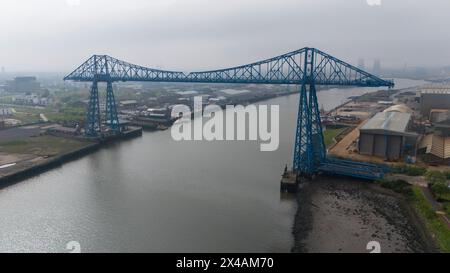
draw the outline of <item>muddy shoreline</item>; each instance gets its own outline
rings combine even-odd
[[[426,232],[424,227],[404,197],[391,191],[380,187],[372,183],[349,178],[333,177],[322,176],[311,182],[302,183],[300,190],[297,194],[298,209],[295,217],[293,230],[294,240],[293,252],[319,252],[366,253],[371,252],[365,248],[368,242],[373,241],[379,242],[381,246],[381,252],[392,253],[438,252],[433,241]]]

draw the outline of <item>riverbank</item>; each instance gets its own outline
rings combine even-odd
[[[414,208],[419,217],[424,224],[428,232],[433,238],[435,240],[441,251],[445,252],[450,253],[450,231],[449,224],[445,222],[447,218],[443,215],[438,215],[429,202],[426,198],[423,189],[418,186],[411,186],[411,191],[410,202]]]
[[[99,149],[101,144],[100,142],[95,142],[97,143],[87,144],[87,146],[46,159],[42,158],[37,162],[30,162],[30,164],[25,164],[21,166],[17,166],[13,171],[5,175],[0,176],[0,189],[4,188],[11,185],[19,182],[23,180],[40,174],[51,169],[58,167],[69,161],[77,159],[81,157]]]
[[[435,241],[440,250],[444,252],[450,253],[450,226],[449,213],[446,209],[441,199],[436,199],[436,197],[432,190],[432,187],[424,176],[410,176],[403,174],[393,174],[376,183],[381,186],[402,194],[406,198],[418,217],[426,228],[428,233]],[[419,175],[420,168],[413,168],[411,169],[406,169],[402,172]]]
[[[6,161],[1,164],[6,167],[0,171],[0,189],[4,188],[57,167],[61,166],[65,163],[78,159],[93,152],[110,143],[136,137],[142,135],[142,129],[131,129],[123,135],[108,138],[104,140],[94,140],[73,138],[52,136],[51,135],[37,136],[4,143],[0,143],[0,147],[5,151],[11,153],[1,155]]]
[[[298,209],[295,218],[293,230],[294,240],[293,252],[348,252],[365,253],[370,252],[365,248],[370,241],[376,241],[380,243],[382,252],[386,253],[421,252],[437,252],[433,241],[408,204],[407,200],[400,195],[366,181],[362,181],[346,178],[330,177],[322,176],[311,182],[303,183],[297,195]]]

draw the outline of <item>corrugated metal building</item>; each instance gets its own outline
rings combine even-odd
[[[429,119],[431,109],[450,109],[450,87],[434,87],[432,88],[426,88],[421,91],[421,114]]]
[[[421,152],[425,155],[424,157],[425,161],[433,163],[439,163],[450,164],[450,120],[446,120],[446,121],[435,124],[435,133],[425,135],[422,139],[419,147]]]
[[[415,133],[407,132],[411,119],[411,113],[391,112],[382,112],[377,114],[366,123],[360,130],[360,136],[358,145],[360,154],[378,156],[390,160],[397,160],[403,157],[406,146],[412,146],[411,148],[415,149],[415,144],[417,137]]]
[[[429,134],[424,136],[420,144],[420,148],[425,155],[425,161],[430,162],[436,162],[448,164],[450,163],[450,137],[443,136],[438,134]]]

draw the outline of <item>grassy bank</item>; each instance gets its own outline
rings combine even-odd
[[[33,154],[39,156],[52,156],[68,152],[82,148],[92,143],[91,142],[67,138],[45,135],[47,136],[32,137],[24,139],[17,140],[5,142],[0,143],[0,149],[2,152],[14,154]]]
[[[15,110],[13,114],[12,113],[12,118],[16,119],[21,121],[22,125],[35,123],[42,121],[40,114],[44,114],[50,122],[72,122],[74,121],[81,122],[85,119],[86,111],[84,107],[77,107],[63,106],[57,107],[58,111],[53,107],[38,107],[18,105],[16,106],[7,106]]]
[[[344,131],[347,128],[328,128],[323,132],[324,136],[324,140],[326,147],[329,147],[335,143],[334,140],[334,138]]]
[[[440,249],[443,251],[450,253],[450,230],[447,225],[443,222],[433,210],[430,204],[429,204],[420,188],[414,185],[411,190],[412,195],[409,199],[412,204],[419,215],[425,223],[428,230],[432,235],[435,239]]]
[[[435,212],[424,195],[421,189],[417,186],[412,186],[405,181],[397,180],[399,181],[387,181],[383,180],[376,183],[382,187],[387,188],[404,195],[407,199],[409,203],[414,209],[422,222],[424,223],[428,233],[434,238],[441,251],[450,253],[450,229],[440,218]]]

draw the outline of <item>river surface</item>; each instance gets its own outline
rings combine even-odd
[[[67,252],[66,245],[70,240],[80,242],[82,252],[290,252],[294,245],[292,230],[297,209],[296,198],[279,196],[279,180],[285,164],[291,164],[295,128],[299,97],[295,94],[266,101],[260,103],[280,105],[280,148],[273,152],[261,152],[257,141],[209,142],[205,141],[177,142],[171,138],[170,131],[144,132],[142,137],[110,145],[94,153],[32,178],[0,190],[0,252]],[[376,88],[353,88],[349,89],[335,89],[319,92],[319,104],[325,109],[331,109],[344,102],[346,98],[377,90]],[[424,83],[419,81],[397,80],[397,89]]]

